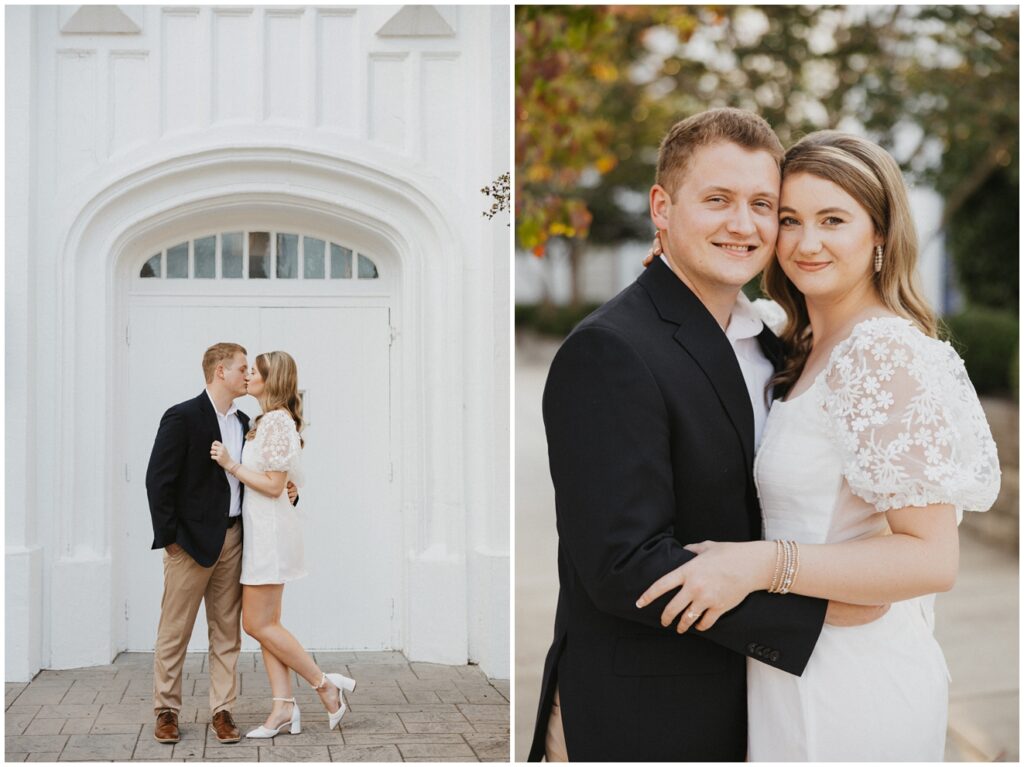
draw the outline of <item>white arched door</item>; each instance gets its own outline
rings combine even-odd
[[[306,420],[304,461],[307,477],[298,510],[304,518],[306,559],[311,575],[286,587],[283,622],[310,649],[378,649],[399,647],[401,634],[401,528],[391,451],[391,309],[386,287],[371,259],[348,252],[357,267],[333,278],[330,252],[337,246],[325,240],[297,237],[299,268],[290,276],[281,276],[278,261],[287,259],[288,241],[273,233],[260,278],[252,267],[253,232],[242,232],[240,273],[231,262],[232,237],[216,234],[169,246],[144,262],[131,286],[128,302],[126,395],[123,409],[125,490],[119,537],[119,579],[124,601],[124,639],[127,650],[153,649],[162,588],[161,552],[150,550],[153,536],[145,490],[145,471],[161,414],[171,405],[198,395],[204,386],[200,360],[206,347],[218,341],[236,341],[248,349],[250,365],[260,351],[286,350],[297,360]],[[206,622],[202,608],[189,646],[191,651],[207,648]],[[251,418],[260,412],[254,398],[244,396],[237,403]],[[311,241],[320,261],[304,261],[306,242]],[[211,264],[201,263],[210,237],[214,238]],[[256,649],[255,641],[244,636],[243,648]]]

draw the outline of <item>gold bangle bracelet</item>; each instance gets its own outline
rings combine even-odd
[[[768,589],[769,593],[777,593],[779,585],[782,568],[783,554],[781,541],[776,540],[776,560],[773,575]]]

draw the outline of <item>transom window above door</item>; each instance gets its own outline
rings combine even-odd
[[[250,231],[213,234],[181,242],[151,256],[140,269],[139,279],[284,279],[288,280],[377,279],[379,275],[375,261],[347,247],[324,239],[291,233],[268,231]]]

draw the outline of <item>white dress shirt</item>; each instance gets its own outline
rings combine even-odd
[[[740,290],[736,302],[733,308],[728,326],[725,333],[735,353],[746,385],[753,409],[755,435],[754,444],[755,452],[759,445],[768,412],[765,394],[767,384],[774,374],[774,367],[765,356],[757,339],[765,325],[750,302]],[[660,258],[672,268],[663,253]]]
[[[222,441],[234,461],[241,463],[241,456],[244,442],[242,432],[241,423],[237,416],[237,407],[233,401],[226,414],[221,414],[207,389],[207,394],[217,416]],[[230,494],[229,517],[235,517],[241,515],[241,497],[239,480],[225,470],[225,474],[230,486]]]
[[[764,328],[764,324],[745,295],[740,291],[726,330],[726,335],[736,355],[750,397],[753,410],[755,434],[754,447],[756,451],[760,443],[764,425],[768,414],[768,405],[766,401],[766,386],[775,372],[772,364],[765,356],[757,338]]]

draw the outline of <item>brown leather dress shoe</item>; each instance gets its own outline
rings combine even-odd
[[[168,709],[160,712],[157,716],[154,734],[155,739],[161,743],[179,743],[180,737],[177,712]]]
[[[233,720],[230,712],[226,710],[222,710],[215,713],[212,718],[212,726],[219,742],[226,743],[236,743],[241,739],[240,732]]]

